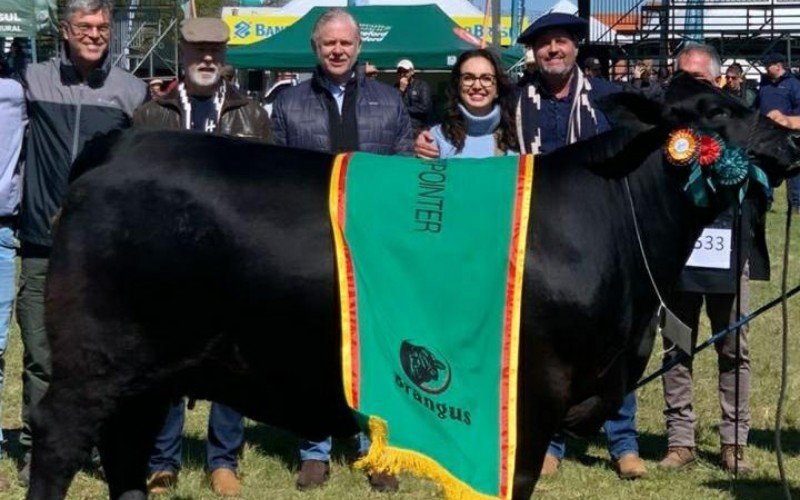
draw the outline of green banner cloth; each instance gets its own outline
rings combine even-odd
[[[331,212],[336,240],[343,327],[342,348],[345,387],[352,407],[361,413],[388,423],[388,445],[378,426],[370,425],[373,445],[362,466],[391,471],[408,470],[439,480],[450,498],[510,498],[516,442],[516,402],[519,317],[524,250],[533,170],[531,157],[507,157],[434,161],[361,154],[338,156],[331,185]]]
[[[35,36],[36,28],[36,22],[34,10],[34,2],[31,0],[0,0],[0,37],[28,37]]]

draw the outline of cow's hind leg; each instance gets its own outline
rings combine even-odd
[[[555,433],[566,410],[567,395],[564,391],[568,373],[548,343],[522,336],[520,352],[522,356],[519,382],[518,435],[514,481],[512,495],[513,500],[528,500],[533,493],[549,443]]]
[[[168,401],[167,397],[140,396],[125,400],[101,428],[99,447],[111,500],[143,500],[147,498],[146,485],[147,467],[148,459],[153,449],[156,436],[164,422],[168,408]]]
[[[74,383],[61,380],[53,380],[47,392],[32,414],[33,445],[32,450],[31,477],[27,498],[31,500],[52,500],[64,498],[69,485],[80,466],[85,462],[96,439],[100,423],[108,413],[110,402],[96,399],[87,399]]]

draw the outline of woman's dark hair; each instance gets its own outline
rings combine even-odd
[[[514,95],[514,89],[497,56],[492,52],[486,49],[475,49],[461,53],[451,71],[446,91],[447,99],[442,127],[443,135],[460,153],[463,149],[467,131],[466,120],[458,106],[460,99],[460,85],[461,67],[467,60],[477,57],[481,57],[489,61],[494,68],[497,90],[497,103],[500,107],[500,122],[495,134],[497,148],[504,152],[519,150],[514,114],[515,110]]]

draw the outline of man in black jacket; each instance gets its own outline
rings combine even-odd
[[[397,65],[397,78],[396,87],[402,96],[403,102],[410,116],[414,135],[415,136],[422,130],[428,128],[432,111],[432,100],[430,86],[424,81],[415,77],[415,69],[412,61],[408,59],[401,59]]]
[[[50,355],[44,320],[44,290],[52,240],[53,221],[68,190],[68,179],[71,165],[87,141],[95,135],[129,127],[134,110],[145,100],[147,92],[145,83],[113,65],[108,53],[112,30],[113,1],[109,0],[69,0],[64,7],[64,16],[60,24],[64,50],[62,57],[27,66],[21,75],[28,107],[29,129],[19,226],[21,265],[20,290],[17,299],[17,316],[24,348],[22,427],[19,440],[25,456],[19,478],[21,483],[28,484],[31,438],[30,413],[45,393],[51,378]]]
[[[360,29],[354,18],[346,10],[334,8],[327,11],[316,21],[310,42],[319,62],[312,78],[284,91],[275,102],[272,113],[275,140],[277,144],[328,152],[363,151],[381,154],[411,153],[412,148],[412,130],[409,116],[398,92],[389,86],[365,76],[363,66],[356,68],[361,42]],[[308,489],[320,486],[328,480],[331,443],[329,439],[318,442],[305,441],[301,445],[301,467],[297,482],[298,489]],[[369,476],[371,487],[379,491],[393,491],[397,489],[397,479],[392,475],[381,473]],[[360,450],[365,453],[369,444],[365,437],[360,436]]]

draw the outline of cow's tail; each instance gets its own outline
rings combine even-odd
[[[74,161],[71,168],[69,178],[69,184],[78,178],[87,172],[105,164],[110,157],[115,145],[119,142],[123,134],[122,130],[114,130],[104,134],[98,134],[86,142],[83,148]]]

